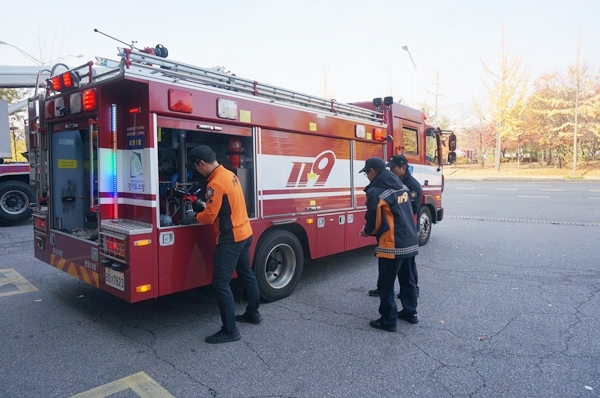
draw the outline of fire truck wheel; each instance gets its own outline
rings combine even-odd
[[[430,237],[431,233],[432,222],[431,213],[427,206],[421,206],[419,213],[419,221],[418,242],[419,246],[424,246],[428,241]]]
[[[13,224],[20,223],[29,219],[32,214],[32,210],[28,207],[34,200],[34,195],[28,184],[18,181],[7,181],[0,184],[0,221],[1,221]]]
[[[302,247],[295,235],[290,232],[283,230],[274,230],[267,233],[259,241],[254,260],[254,269],[260,293],[262,298],[267,301],[276,301],[284,298],[290,295],[295,288],[300,278],[303,268],[304,257]]]

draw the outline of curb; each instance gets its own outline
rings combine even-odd
[[[488,177],[470,176],[454,177],[445,175],[444,178],[446,182],[458,181],[459,182],[470,181],[493,182],[515,182],[538,183],[600,183],[600,178],[579,178],[575,179],[562,177],[508,177],[510,176],[502,177]]]

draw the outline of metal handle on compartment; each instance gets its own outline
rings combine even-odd
[[[90,161],[89,165],[90,171],[90,199],[89,210],[92,212],[96,210],[95,206],[94,183],[94,150],[93,152],[94,146],[94,126],[98,123],[90,119],[89,122],[89,153]]]

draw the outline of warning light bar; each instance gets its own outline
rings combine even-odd
[[[54,92],[62,91],[68,89],[79,87],[79,79],[77,75],[69,71],[57,75],[50,78],[50,86]]]

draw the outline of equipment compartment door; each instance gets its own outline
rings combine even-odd
[[[90,142],[90,133],[88,129],[57,132],[53,132],[51,138],[51,162],[50,173],[51,193],[50,197],[51,209],[51,228],[55,229],[81,237],[90,238],[97,228],[97,219],[95,214],[90,212],[90,207],[96,203],[92,197],[97,191],[95,179],[97,150],[96,139],[92,137],[92,142]]]
[[[70,231],[76,228],[84,228],[84,202],[78,198],[82,196],[84,176],[83,144],[80,132],[76,131],[66,131],[52,134],[52,165],[51,169],[52,193],[51,197],[52,209],[52,228],[62,230]]]
[[[317,257],[321,257],[342,252],[345,250],[345,231],[346,217],[345,213],[334,213],[336,214],[320,215],[317,216]]]

